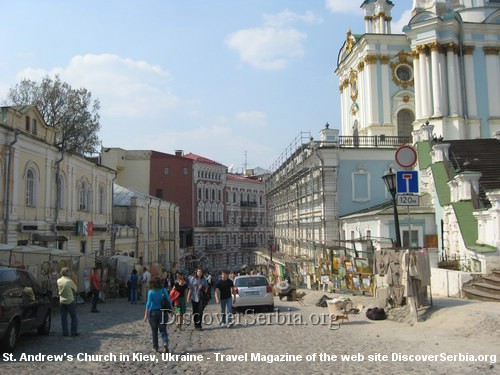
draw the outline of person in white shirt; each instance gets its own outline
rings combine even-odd
[[[151,278],[151,273],[148,271],[146,267],[143,268],[143,273],[141,281],[142,281],[142,296],[144,296],[146,300],[147,298],[148,291],[149,289],[149,285]]]

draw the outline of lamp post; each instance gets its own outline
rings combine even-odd
[[[382,177],[387,189],[391,195],[393,203],[394,217],[396,236],[396,246],[401,248],[401,239],[400,232],[399,219],[397,210],[396,193],[397,189],[396,188],[396,174],[391,170],[386,174]]]

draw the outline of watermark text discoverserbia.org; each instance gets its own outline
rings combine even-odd
[[[300,313],[290,311],[282,312],[276,309],[271,313],[254,313],[254,309],[248,309],[242,314],[231,314],[233,323],[237,325],[291,325],[295,326],[302,325],[330,325],[330,315],[327,313],[312,313],[305,316]],[[207,326],[214,325],[221,325],[224,321],[228,321],[227,316],[224,320],[221,313],[203,313],[202,320],[203,324]],[[172,325],[175,324],[175,315],[171,314],[164,310],[162,324]],[[192,313],[188,312],[184,315],[183,324],[190,325],[194,322]]]

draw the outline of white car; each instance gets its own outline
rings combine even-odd
[[[274,301],[273,288],[269,283],[266,277],[262,275],[245,275],[236,277],[234,281],[235,302],[233,305],[235,309],[240,309],[248,307],[258,307],[265,306],[270,313],[274,310]]]

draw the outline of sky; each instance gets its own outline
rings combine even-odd
[[[362,34],[365,30],[360,0],[70,0],[0,0],[2,15],[0,31],[4,41],[4,51],[0,60],[0,102],[5,105],[8,90],[24,78],[39,81],[46,75],[53,77],[57,74],[74,88],[84,87],[101,103],[100,135],[103,147],[118,147],[131,150],[147,149],[172,154],[177,150],[194,153],[216,161],[239,173],[244,168],[269,168],[298,136],[310,133],[316,140],[328,121],[331,128],[341,129],[338,78],[334,73],[337,63],[337,57],[348,30]],[[410,17],[412,0],[394,0],[392,31],[399,33]]]

